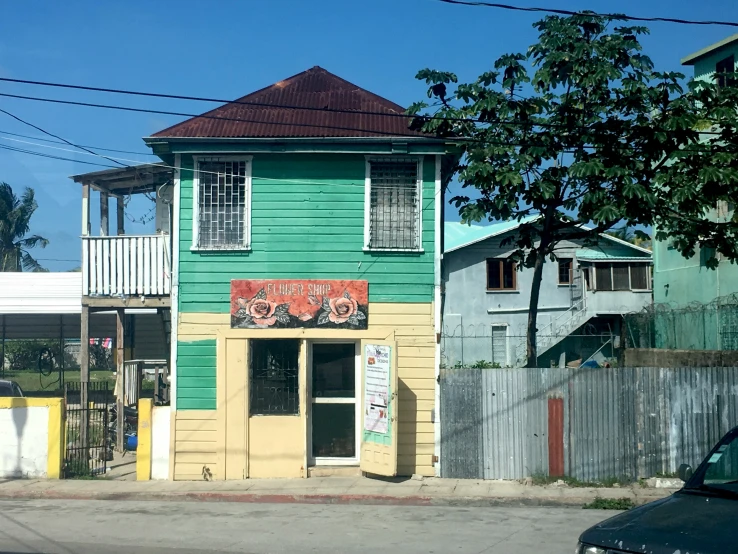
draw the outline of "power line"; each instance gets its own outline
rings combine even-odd
[[[38,126],[31,123],[5,110],[0,108],[0,112],[4,113],[10,117],[45,134],[60,140],[76,148],[80,149],[97,156],[106,159],[123,167],[127,167],[125,165],[104,155],[100,155],[85,147],[73,143],[57,135],[47,131]]]
[[[231,121],[251,123],[265,123],[261,121],[240,118],[224,117],[205,114],[194,114],[183,112],[178,112],[121,106],[55,99],[0,93],[0,97],[4,97],[76,106],[91,107],[132,112],[166,115],[182,117],[211,119],[225,121]],[[407,138],[414,137],[409,133],[401,133],[386,131],[378,131],[370,129],[361,129],[350,127],[316,124],[270,121],[269,125],[281,125],[295,127],[323,128],[339,130],[381,134],[387,136],[395,136]],[[428,139],[452,140],[428,135]],[[414,116],[404,115],[407,120]],[[357,111],[352,113],[363,114],[364,112]]]
[[[231,100],[207,97],[192,96],[129,90],[71,84],[0,77],[0,81],[31,85],[98,92],[155,98],[170,99],[226,104],[244,105],[254,107],[262,107],[309,111],[315,111],[327,113],[344,113],[409,119],[413,117],[407,114],[362,110],[354,110],[339,108],[304,106],[237,100]],[[473,121],[467,118],[427,117],[431,119],[462,121]]]
[[[41,138],[43,137],[30,136],[22,134],[14,133],[0,129],[0,133],[7,135],[29,139],[45,142],[56,144],[65,144],[67,142]],[[150,152],[133,151],[107,148],[97,146],[83,145],[89,148],[94,148],[95,150],[99,150],[111,152],[138,155],[157,156]]]
[[[408,120],[416,117],[425,121],[446,121],[468,123],[479,123],[493,125],[502,125],[522,127],[528,125],[532,131],[535,127],[548,128],[571,128],[563,123],[551,123],[531,121],[527,123],[520,121],[488,120],[460,117],[450,117],[419,114],[415,116],[404,114],[397,114],[357,110],[349,110],[334,108],[320,108],[293,106],[278,104],[267,104],[273,108],[278,108],[372,115],[392,117],[401,117]],[[98,104],[91,102],[84,102],[15,94],[0,93],[0,97],[14,98],[56,104],[132,112],[209,119],[247,123],[265,123],[258,120],[206,114],[198,114],[122,106],[114,104]],[[196,100],[237,104],[249,104],[249,102],[210,99],[176,95],[109,89],[33,81],[27,81],[0,77],[0,81],[10,81],[49,86],[57,86],[87,90],[169,98]],[[269,125],[282,125],[296,127],[304,127],[373,133],[389,136],[407,137],[418,136],[408,133],[401,133],[315,123],[296,123],[280,121],[270,121]],[[448,142],[477,142],[473,139],[427,135],[426,138],[441,140]],[[706,130],[702,134],[720,135]],[[78,146],[65,141],[73,146]]]
[[[617,19],[624,20],[648,22],[664,22],[689,25],[713,25],[738,27],[738,22],[707,20],[690,20],[667,17],[647,17],[633,16],[622,14],[611,14],[592,12],[573,11],[553,8],[529,7],[524,7],[483,1],[461,0],[437,0],[449,4],[479,7],[485,7],[516,11],[552,13],[559,15],[573,16],[575,15]]]
[[[107,164],[77,160],[70,158],[58,156],[14,147],[5,145],[0,145],[0,149],[6,150],[14,152],[38,156],[46,158],[77,163],[114,169],[118,169],[120,167]]]

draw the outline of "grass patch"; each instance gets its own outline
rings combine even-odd
[[[56,391],[63,391],[63,387],[61,386],[59,372],[55,371],[49,376],[42,375],[37,371],[28,370],[24,371],[16,371],[6,370],[2,378],[14,381],[18,384],[25,393],[43,392],[48,393]],[[108,382],[108,387],[112,391],[115,385],[115,377],[114,372],[106,370],[92,370],[90,373],[90,382]],[[65,382],[80,382],[80,370],[65,370],[64,375]]]
[[[616,485],[623,486],[631,486],[631,481],[625,478],[610,478],[599,481],[582,481],[576,478],[567,476],[560,477],[556,477],[543,474],[536,474],[532,476],[532,485],[539,486],[550,485],[562,481],[568,486],[574,488],[611,488]]]
[[[635,507],[634,502],[629,498],[609,499],[598,497],[591,502],[583,506],[583,509],[615,510],[620,510],[622,511],[631,509]]]

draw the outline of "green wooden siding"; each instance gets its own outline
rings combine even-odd
[[[216,409],[216,340],[204,340],[196,342],[178,342],[177,347],[177,410],[203,409],[212,410]]]
[[[425,156],[423,165],[422,226],[422,253],[385,253],[363,252],[365,157],[357,154],[254,154],[252,168],[251,252],[195,252],[191,251],[193,206],[192,157],[182,154],[180,221],[179,301],[181,312],[228,312],[230,304],[230,279],[355,279],[369,281],[369,302],[432,302],[433,296],[434,262],[435,156]]]

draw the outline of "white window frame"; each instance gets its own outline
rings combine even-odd
[[[407,155],[389,155],[385,156],[377,155],[367,155],[365,158],[365,188],[364,211],[364,243],[363,250],[370,252],[407,252],[420,253],[424,252],[423,245],[423,181],[423,156]],[[416,248],[379,248],[370,246],[371,236],[370,237],[371,207],[371,162],[376,161],[391,162],[395,161],[399,162],[413,160],[417,163],[417,173],[416,194],[418,206],[415,223],[418,240],[418,244]],[[434,216],[439,217],[438,213]]]
[[[252,155],[221,155],[215,154],[193,156],[193,200],[192,240],[191,251],[215,252],[222,251],[251,251],[251,206],[252,184]],[[216,248],[199,246],[199,188],[200,184],[199,173],[200,163],[213,161],[236,162],[245,162],[245,184],[246,188],[244,202],[244,244],[240,246],[232,246]]]

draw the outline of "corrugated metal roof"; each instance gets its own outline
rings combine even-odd
[[[632,250],[614,248],[610,245],[601,250],[589,248],[577,250],[576,255],[577,259],[581,261],[605,261],[609,260],[616,261],[636,261],[651,262],[651,256],[645,253],[641,253],[635,256],[636,252]]]
[[[243,97],[235,101],[205,113],[207,117],[197,116],[156,133],[151,137],[192,138],[235,138],[360,137],[395,136],[422,137],[426,135],[408,129],[409,118],[399,117],[388,117],[380,114],[404,114],[404,108],[345,80],[319,67],[315,67]],[[322,110],[349,110],[354,113],[327,111]],[[378,112],[373,115],[361,112]],[[283,108],[287,106],[306,109]]]
[[[52,273],[0,272],[0,314],[54,314],[81,313],[82,274],[78,272]]]
[[[738,34],[734,34],[722,40],[685,57],[680,60],[682,65],[693,65],[700,59],[710,54],[719,49],[730,45],[738,41]]]
[[[524,223],[528,223],[535,220],[539,216],[529,216],[520,221],[510,221],[494,223],[486,226],[478,225],[471,225],[458,222],[444,222],[444,252],[447,253],[504,233],[515,229],[520,225]]]
[[[525,223],[534,222],[540,215],[524,217],[521,221],[507,221],[484,226],[463,224],[459,222],[444,222],[444,253],[454,251],[513,230]],[[593,260],[648,261],[652,259],[651,251],[603,233],[601,237],[606,240],[600,242],[597,247],[577,250],[577,258],[581,260]]]

